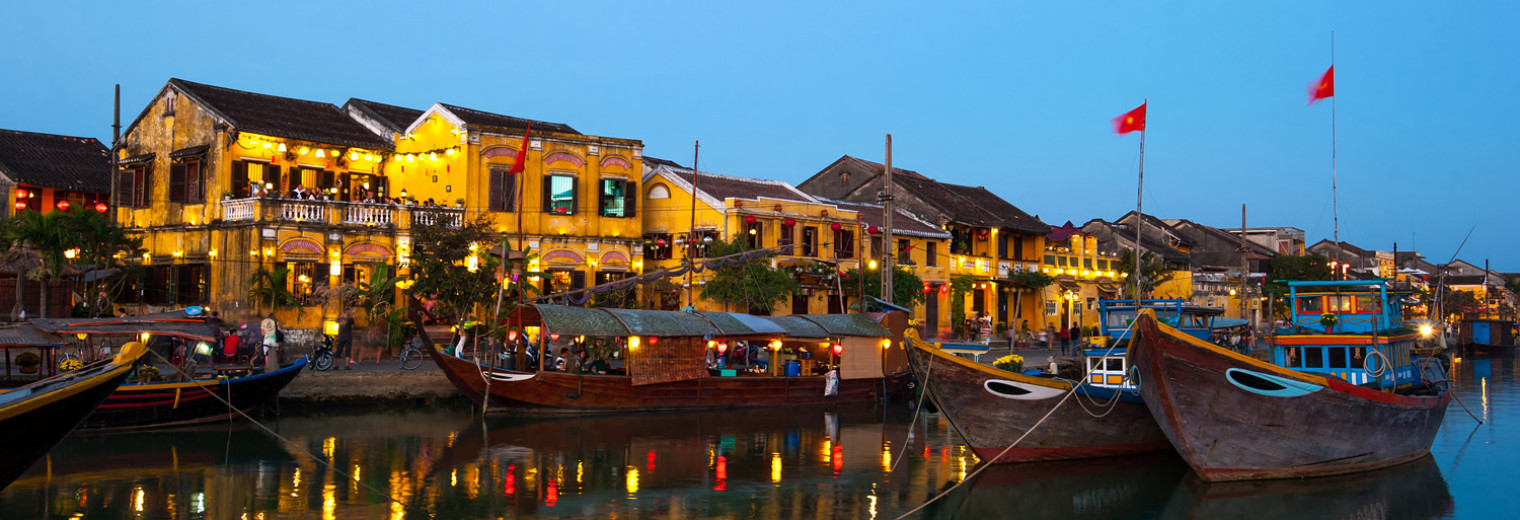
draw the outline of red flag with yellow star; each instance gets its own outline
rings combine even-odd
[[[1334,96],[1334,66],[1332,65],[1324,74],[1320,80],[1310,86],[1310,98],[1309,102],[1311,105],[1317,100]]]
[[[1146,115],[1147,103],[1143,103],[1142,105],[1114,119],[1116,133],[1122,134],[1137,131],[1144,131],[1146,123]]]
[[[517,155],[513,164],[507,173],[513,175],[524,172],[525,168],[525,157],[528,150],[529,140],[529,136],[531,133],[531,123],[529,123],[526,129]]]

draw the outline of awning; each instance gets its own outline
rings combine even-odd
[[[1063,289],[1069,291],[1078,292],[1082,291],[1080,285],[1075,282],[1071,281],[1063,280],[1057,280],[1058,285]]]
[[[891,332],[883,325],[871,319],[859,314],[811,314],[796,316],[802,319],[816,323],[833,336],[847,336],[880,337],[890,336]]]
[[[41,330],[59,335],[90,334],[117,335],[136,335],[142,333],[203,341],[216,341],[220,333],[217,326],[205,319],[193,317],[172,317],[179,312],[161,315],[84,319],[34,319],[30,322]]]
[[[1240,327],[1246,326],[1249,322],[1247,319],[1220,317],[1215,317],[1212,322],[1213,329],[1220,329]]]
[[[155,153],[144,154],[136,155],[125,158],[118,161],[118,165],[126,165],[149,162],[153,161],[156,157]]]
[[[1099,283],[1097,286],[1101,292],[1109,293],[1113,293],[1117,294],[1119,292],[1119,288],[1112,284],[1103,283]]]
[[[769,320],[786,329],[786,336],[796,338],[825,338],[829,337],[829,332],[817,323],[812,321],[803,319],[800,315],[784,316],[770,317]]]
[[[57,336],[41,330],[29,323],[19,323],[0,326],[0,348],[21,347],[36,347],[59,346],[64,344],[63,340]]]
[[[169,154],[169,158],[179,158],[199,156],[205,155],[211,146],[207,145],[199,145],[201,146],[196,146],[179,149],[174,151]]]

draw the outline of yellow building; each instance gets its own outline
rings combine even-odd
[[[802,289],[798,295],[769,309],[736,309],[702,297],[702,288],[712,274],[707,271],[645,288],[648,307],[674,310],[693,301],[698,310],[769,313],[773,315],[843,313],[857,297],[859,289],[838,274],[859,267],[863,237],[870,231],[858,213],[810,196],[781,181],[737,177],[694,171],[669,161],[650,159],[645,162],[643,216],[646,270],[678,266],[684,261],[687,237],[692,229],[703,243],[696,248],[699,257],[705,256],[706,245],[714,241],[728,241],[735,237],[746,237],[756,249],[784,246],[772,260],[774,266],[790,273]]]
[[[618,276],[637,268],[639,225],[631,195],[612,205],[598,191],[621,186],[629,192],[640,165],[640,142],[585,136],[562,124],[535,122],[524,175],[507,175],[529,121],[440,104],[421,111],[353,99],[342,109],[326,103],[278,97],[171,79],[126,130],[117,181],[122,201],[115,219],[144,238],[143,275],[124,302],[139,312],[196,304],[210,306],[231,321],[268,312],[249,293],[256,273],[282,267],[290,273],[284,284],[298,299],[298,306],[275,311],[288,328],[311,328],[336,315],[336,305],[320,306],[321,288],[341,283],[367,281],[376,266],[396,263],[405,274],[414,222],[456,224],[481,212],[493,216],[501,233],[517,234],[516,191],[502,188],[523,179],[523,229],[529,246],[544,252],[539,266],[569,286],[589,278]]]

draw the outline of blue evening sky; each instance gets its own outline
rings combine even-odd
[[[1249,226],[1299,226],[1315,241],[1331,236],[1331,103],[1307,106],[1307,88],[1331,64],[1331,32],[1335,34],[1341,238],[1368,249],[1418,249],[1435,262],[1446,262],[1470,227],[1478,227],[1460,258],[1520,272],[1520,235],[1512,224],[1517,188],[1516,126],[1520,124],[1520,39],[1513,35],[1520,4],[1501,1],[1453,2],[729,2],[256,2],[194,2],[31,2],[8,5],[0,26],[6,80],[0,82],[0,128],[110,138],[111,84],[122,84],[125,125],[171,77],[263,93],[340,103],[353,96],[423,109],[437,101],[571,125],[586,133],[643,140],[647,154],[690,164],[693,140],[701,139],[702,170],[800,182],[845,153],[880,162],[885,132],[895,135],[894,163],[947,182],[983,186],[1051,224],[1115,218],[1134,208],[1139,134],[1114,135],[1109,120],[1150,98],[1145,212],[1218,226],[1239,226],[1240,204],[1249,204]]]

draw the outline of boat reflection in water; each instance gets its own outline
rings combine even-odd
[[[1209,483],[1190,475],[1178,484],[1161,518],[1176,519],[1258,519],[1309,518],[1377,520],[1446,518],[1455,512],[1454,501],[1439,468],[1433,458],[1428,455],[1413,462],[1376,471],[1320,478]]]
[[[1166,503],[1166,498],[1188,469],[1184,462],[1172,452],[1077,460],[994,465],[976,476],[960,490],[925,508],[925,518],[940,519],[985,518],[1052,519],[1090,518],[1154,518]]]
[[[648,514],[674,518],[768,518],[890,518],[925,501],[941,488],[960,480],[978,461],[965,447],[951,443],[944,423],[919,432],[907,450],[901,449],[909,430],[903,418],[885,419],[881,407],[818,407],[606,416],[593,418],[492,417],[463,431],[439,457],[430,475],[440,483],[467,481],[473,484],[440,486],[439,509],[427,512],[437,518],[513,517],[575,517],[602,518]],[[892,473],[893,458],[901,453],[909,458]]]

